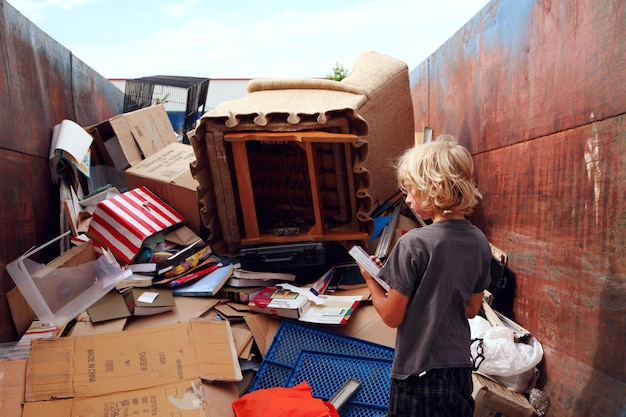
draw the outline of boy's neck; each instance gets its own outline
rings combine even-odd
[[[434,211],[432,217],[432,221],[435,222],[439,222],[445,220],[460,220],[465,218],[464,214],[460,213],[456,213],[456,212],[444,214],[443,212],[439,211]]]

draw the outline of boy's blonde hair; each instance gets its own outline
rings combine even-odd
[[[398,183],[401,189],[414,189],[422,201],[423,210],[439,210],[445,214],[456,213],[470,214],[482,196],[473,182],[474,166],[471,154],[450,135],[443,135],[438,137],[433,141],[407,149],[398,159],[395,165]]]

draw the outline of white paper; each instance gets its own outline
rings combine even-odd
[[[140,302],[149,303],[153,303],[156,298],[158,297],[159,293],[157,292],[144,292],[138,297],[137,301]]]

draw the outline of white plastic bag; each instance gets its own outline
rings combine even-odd
[[[532,335],[527,343],[515,342],[513,331],[506,326],[495,326],[491,327],[488,321],[480,316],[470,319],[471,339],[482,339],[482,350],[479,343],[472,343],[470,351],[472,358],[477,358],[481,350],[484,359],[477,370],[481,373],[496,376],[509,377],[524,373],[533,369],[541,360],[543,356],[543,350],[541,345]]]

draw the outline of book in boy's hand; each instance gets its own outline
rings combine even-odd
[[[355,245],[350,249],[348,253],[354,258],[356,262],[366,270],[378,283],[386,292],[390,290],[389,284],[384,281],[377,276],[381,268],[375,261],[371,259],[370,255],[361,247]]]

